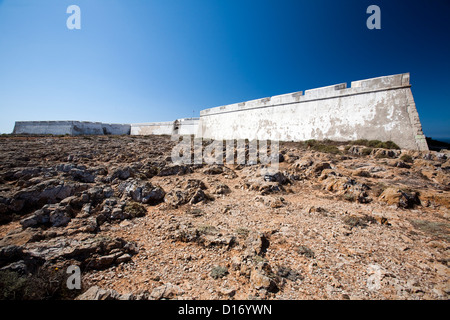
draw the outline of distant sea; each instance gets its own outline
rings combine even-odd
[[[432,137],[433,140],[439,141],[443,142],[450,143],[450,138],[434,138]]]

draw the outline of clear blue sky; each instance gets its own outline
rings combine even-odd
[[[450,136],[450,1],[313,0],[309,1],[291,0],[0,0],[0,132],[11,133],[15,120],[76,120],[124,123],[167,121],[182,117],[198,116],[202,109],[344,82],[406,72],[410,72],[413,92],[425,134],[434,138]],[[66,27],[67,7],[76,3],[81,9],[81,30],[70,30]],[[368,30],[366,8],[374,3],[381,8],[381,30]]]

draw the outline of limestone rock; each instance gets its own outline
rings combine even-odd
[[[117,291],[109,289],[103,289],[97,286],[92,286],[82,294],[75,298],[75,300],[130,300],[134,300],[135,296],[131,293],[125,294],[119,294]]]
[[[264,175],[264,181],[271,182],[277,182],[282,185],[291,184],[293,183],[283,174],[284,173],[278,171],[272,174],[269,173]]]
[[[246,250],[245,252],[247,256],[262,255],[263,255],[269,246],[270,244],[268,237],[263,233],[253,232],[251,232],[247,237],[247,238],[245,242]]]
[[[224,170],[222,166],[211,166],[213,167],[209,167],[204,170],[203,169],[203,173],[209,175],[214,175],[221,174],[225,171]]]
[[[178,175],[182,175],[187,174],[192,172],[192,168],[190,166],[184,165],[171,165],[173,166],[169,166],[162,168],[158,174],[158,176],[163,176]]]
[[[128,197],[129,197],[135,201],[140,202],[146,204],[158,204],[164,200],[165,192],[161,187],[154,186],[149,182],[137,180],[128,180],[120,184],[118,188],[120,193]]]
[[[36,211],[30,216],[20,221],[23,227],[23,228],[44,226],[63,227],[67,225],[71,220],[71,215],[67,208],[59,205],[46,205],[41,209]]]
[[[87,189],[89,185],[75,183],[64,182],[54,179],[39,183],[36,185],[21,190],[13,195],[13,199],[20,204],[13,209],[18,212],[26,208],[40,206],[50,203],[56,203],[79,192]]]
[[[175,297],[184,293],[184,291],[178,286],[174,285],[170,283],[165,284],[156,288],[151,292],[150,297],[155,300],[166,299],[171,299]]]
[[[259,263],[256,267],[252,268],[250,276],[250,281],[252,285],[255,289],[259,290],[263,289],[269,292],[277,292],[279,289],[278,285],[279,281],[278,277],[274,274],[270,266],[266,263]]]
[[[420,201],[419,196],[417,192],[410,193],[394,188],[388,188],[380,195],[379,200],[380,200],[390,205],[395,205],[401,208],[407,209],[412,208],[416,205],[420,205]]]

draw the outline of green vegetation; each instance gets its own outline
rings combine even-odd
[[[218,232],[217,228],[213,226],[209,225],[202,225],[204,226],[199,226],[197,229],[200,234],[210,235],[215,234]]]
[[[253,257],[252,260],[254,264],[267,263],[269,262],[268,259],[265,258],[259,255],[257,255]]]
[[[313,139],[304,142],[305,146],[319,152],[334,154],[339,154],[340,152],[339,148],[335,145],[339,143],[337,143],[330,140],[326,139],[322,141],[317,141]]]
[[[203,210],[196,208],[194,209],[188,208],[187,213],[193,215],[191,216],[197,217],[202,216],[204,214]]]
[[[356,196],[353,194],[346,194],[343,196],[344,200],[351,202],[357,201],[356,200]]]
[[[390,157],[387,153],[379,152],[375,155],[376,160],[377,159],[387,158],[391,158]]]
[[[400,157],[400,160],[404,162],[411,163],[413,162],[413,158],[410,155],[404,154]]]
[[[81,292],[78,290],[69,290],[66,284],[67,276],[63,269],[48,269],[40,268],[35,274],[28,276],[23,276],[16,272],[5,270],[0,270],[0,300],[63,300],[72,299]]]
[[[373,150],[373,148],[372,148],[368,147],[370,148],[365,148],[361,151],[362,155],[366,155],[366,156],[370,155]]]
[[[0,300],[13,300],[26,299],[29,294],[27,288],[27,278],[23,277],[20,277],[18,273],[9,271],[0,271]]]
[[[396,149],[400,149],[400,147],[396,144],[394,142],[390,141],[383,142],[379,140],[372,140],[361,139],[357,140],[348,142],[348,144],[353,145],[360,145],[373,148]]]
[[[315,257],[315,253],[309,248],[307,246],[301,245],[297,247],[297,252],[300,254],[305,256],[309,258],[313,258]]]
[[[217,279],[221,278],[227,275],[228,273],[228,269],[225,267],[220,266],[216,266],[214,267],[213,267],[210,274],[212,278]]]
[[[147,211],[145,207],[140,204],[136,202],[130,201],[129,203],[128,201],[124,208],[124,212],[130,215],[131,218],[140,217],[142,217],[146,215]]]
[[[369,223],[376,223],[376,219],[372,217],[367,215],[361,216],[349,215],[351,216],[346,216],[342,218],[342,222],[352,228],[357,226],[364,227]]]
[[[238,228],[234,231],[239,235],[245,237],[247,237],[250,231],[250,230],[246,228],[241,227],[239,228]]]
[[[450,224],[442,222],[431,221],[423,220],[410,220],[411,223],[415,228],[420,230],[434,237],[442,239],[446,241],[450,241]]]
[[[340,152],[338,148],[338,147],[331,145],[326,145],[320,144],[313,147],[314,150],[320,152],[334,154],[339,154]]]
[[[339,146],[343,147],[346,152],[353,146],[363,146],[367,147],[362,150],[362,155],[367,155],[371,154],[374,148],[391,149],[401,149],[398,145],[391,141],[370,140],[362,139],[351,141],[346,142],[340,141],[334,141],[327,139],[320,141],[314,139],[310,139],[300,143],[299,147],[300,146],[320,152],[331,154],[341,154]],[[290,145],[295,146],[292,142]]]

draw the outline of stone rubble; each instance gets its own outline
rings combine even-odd
[[[450,209],[450,153],[382,149],[376,148],[368,152],[361,146],[340,147],[340,154],[315,151],[299,143],[280,143],[279,171],[264,173],[259,164],[191,165],[171,164],[170,157],[175,142],[164,136],[12,137],[0,138],[0,272],[14,272],[25,278],[43,268],[64,269],[71,265],[80,266],[83,284],[77,300],[243,299],[449,299]]]

